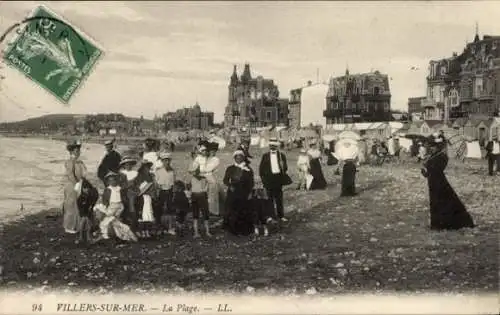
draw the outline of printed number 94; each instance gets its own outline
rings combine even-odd
[[[43,309],[42,304],[32,304],[32,312],[41,312],[42,310]]]

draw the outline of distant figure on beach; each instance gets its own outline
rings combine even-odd
[[[427,178],[428,183],[430,206],[430,228],[433,230],[454,230],[466,227],[474,227],[473,219],[470,215],[454,190],[449,183],[444,173],[446,167],[448,162],[448,157],[445,151],[445,143],[441,137],[429,136],[429,157],[424,160],[422,170],[422,175]]]
[[[327,185],[322,169],[321,162],[321,152],[318,148],[316,141],[311,141],[309,150],[307,152],[309,159],[310,169],[310,173],[313,177],[313,180],[309,188],[310,190],[325,189]]]
[[[98,177],[103,183],[105,186],[105,176],[110,172],[115,172],[115,173],[119,171],[119,167],[121,160],[121,155],[114,149],[115,145],[114,140],[109,140],[105,142],[105,147],[106,151],[105,155],[101,161],[98,168],[97,173]]]
[[[249,140],[242,140],[237,149],[243,151],[245,155],[245,160],[249,165],[251,162],[252,156],[249,152],[250,142]]]
[[[494,171],[495,165],[496,163],[496,172],[499,173],[500,171],[500,143],[498,139],[497,135],[493,135],[492,140],[487,143],[486,148],[486,158],[488,161],[488,172],[489,176],[493,176],[494,175]]]
[[[80,218],[77,200],[81,193],[82,182],[86,175],[87,171],[86,166],[80,158],[81,142],[77,140],[78,141],[71,141],[67,144],[66,148],[69,153],[69,158],[65,163],[65,174],[64,199],[62,208],[63,214],[63,227],[66,233],[72,234],[76,234],[79,232],[80,224]],[[79,239],[75,240],[75,244],[79,244]]]

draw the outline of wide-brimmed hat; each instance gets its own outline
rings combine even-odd
[[[145,193],[153,184],[154,183],[150,182],[145,181],[143,182],[139,185],[139,196]]]
[[[140,163],[140,164],[138,168],[139,170],[147,166],[151,167],[155,164],[154,163],[146,159],[143,159]]]
[[[104,178],[107,179],[110,177],[115,177],[119,176],[119,174],[115,172],[111,171],[109,171],[105,176]]]
[[[137,164],[137,160],[135,158],[128,156],[122,158],[119,165],[121,166],[128,163]]]
[[[67,142],[66,149],[69,151],[75,150],[73,149],[77,148],[81,148],[82,144],[80,140],[71,140]]]
[[[210,151],[217,151],[219,147],[219,144],[215,142],[208,142],[207,145],[207,150]]]
[[[109,146],[114,144],[114,140],[108,140],[104,142],[105,147],[106,146]]]
[[[149,137],[148,137],[143,141],[147,143],[150,142],[155,142],[156,140],[156,139]]]
[[[240,155],[244,157],[245,156],[245,152],[242,150],[237,150],[233,152],[233,158],[239,155]]]
[[[159,159],[162,160],[169,159],[173,158],[171,156],[171,153],[169,152],[161,152],[159,155]]]
[[[300,153],[304,154],[308,152],[307,151],[305,148],[301,148],[300,151]]]
[[[439,146],[444,144],[443,138],[438,135],[439,136],[435,136],[434,134],[427,138],[427,141],[430,146]]]
[[[279,146],[279,142],[277,138],[270,138],[269,141],[269,146]]]

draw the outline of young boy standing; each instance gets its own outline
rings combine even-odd
[[[173,187],[176,179],[175,172],[171,165],[171,154],[166,152],[160,154],[159,158],[160,158],[162,165],[161,167],[155,170],[155,177],[157,185],[159,189],[159,207],[161,207],[161,225],[164,227],[163,234],[167,234],[175,235],[175,222],[176,210],[172,204]]]

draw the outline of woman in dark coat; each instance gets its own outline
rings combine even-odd
[[[310,144],[310,148],[307,152],[310,158],[310,172],[313,177],[313,180],[309,189],[312,190],[325,189],[327,185],[322,169],[321,162],[321,151],[317,148],[317,144],[315,141]]]
[[[431,136],[429,139],[429,146],[430,154],[429,158],[425,160],[422,170],[423,176],[427,178],[429,190],[431,230],[455,230],[466,227],[474,227],[473,219],[467,211],[465,207],[449,183],[444,173],[446,167],[448,162],[448,158],[446,154],[443,139]]]
[[[359,153],[358,142],[354,140],[348,139],[340,139],[338,142],[339,146],[339,150],[338,154],[343,160],[341,184],[341,196],[354,196],[357,194],[355,185],[356,173],[357,172],[356,165]]]
[[[254,231],[254,218],[253,209],[249,206],[250,200],[254,185],[254,175],[252,170],[245,161],[246,157],[245,153],[241,150],[237,150],[233,155],[235,161],[234,165],[229,166],[226,170],[223,181],[227,188],[226,207],[224,225],[227,230],[233,234],[238,235],[248,235]]]

